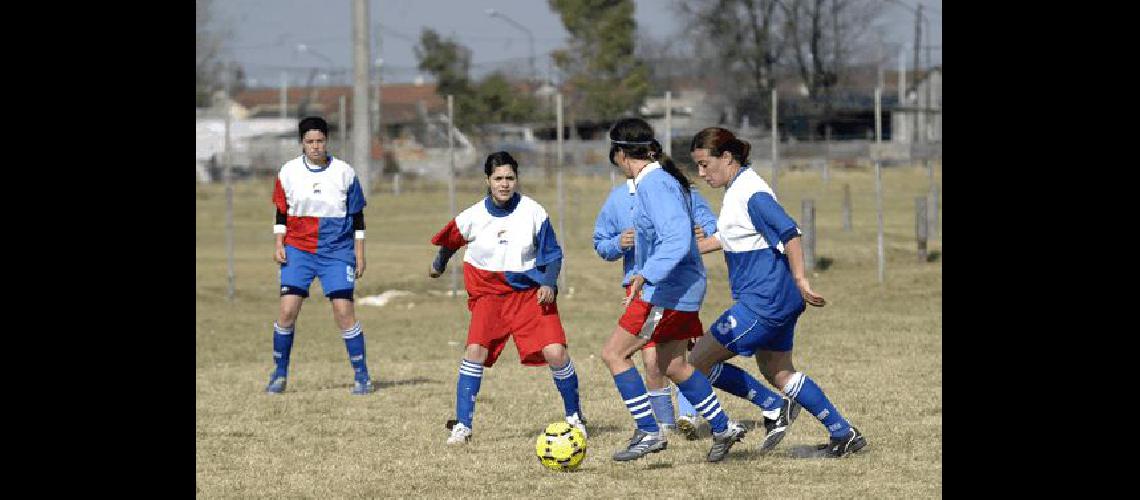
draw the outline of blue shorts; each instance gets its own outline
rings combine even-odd
[[[305,291],[305,297],[314,278],[319,278],[322,290],[326,296],[339,292],[351,298],[355,280],[355,268],[354,263],[350,264],[343,261],[303,251],[289,245],[285,245],[287,263],[280,265],[280,283],[283,290],[287,287],[297,288]]]
[[[736,303],[716,320],[710,328],[709,333],[727,349],[741,356],[752,356],[758,350],[787,352],[793,349],[794,328],[798,314],[781,324],[762,318],[740,303]]]

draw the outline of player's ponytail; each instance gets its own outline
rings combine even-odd
[[[609,134],[612,143],[609,157],[611,164],[615,164],[614,156],[620,149],[628,158],[646,160],[658,162],[667,173],[677,180],[685,192],[690,192],[690,183],[686,176],[682,173],[670,157],[664,153],[660,144],[654,137],[653,129],[647,122],[638,118],[626,118],[615,123]]]

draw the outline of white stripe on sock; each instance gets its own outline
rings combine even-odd
[[[795,372],[791,377],[783,389],[786,395],[793,399],[797,396],[799,391],[802,386],[803,376],[802,372]]]
[[[695,409],[703,412],[704,411],[703,407],[710,404],[710,401],[713,401],[715,398],[715,394],[711,394],[703,400],[697,404],[693,405]]]
[[[274,325],[274,329],[275,333],[282,335],[292,335],[295,329],[295,325],[287,330],[282,328],[275,322]]]
[[[473,376],[471,377],[481,378],[482,374],[481,372],[471,371],[462,369],[458,372],[462,375]]]
[[[639,419],[648,416],[652,415],[652,410],[648,410],[641,413],[636,414],[632,414],[632,411],[631,413],[634,419]]]
[[[648,398],[648,394],[641,394],[643,395],[628,400],[624,400],[624,402],[627,406],[638,403]]]
[[[718,405],[716,409],[711,415],[703,415],[706,421],[710,421],[715,417],[722,412],[722,410]]]
[[[648,402],[636,405],[627,405],[627,408],[632,412],[641,410],[647,408],[651,408],[651,404]]]
[[[708,378],[710,385],[716,381],[719,377],[723,368],[723,362],[714,365],[710,371],[710,374]]]

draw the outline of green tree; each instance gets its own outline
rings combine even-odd
[[[442,37],[432,29],[423,29],[419,45],[414,48],[421,70],[431,73],[437,81],[437,94],[441,96],[453,95],[456,125],[465,128],[472,128],[486,123],[519,122],[531,121],[537,116],[538,104],[534,97],[514,87],[503,74],[497,72],[489,75],[479,82],[471,82],[469,75],[471,51],[453,39]]]
[[[548,0],[551,9],[560,14],[564,26],[571,36],[570,46],[553,54],[554,63],[567,75],[566,81],[570,87],[570,102],[571,116],[581,106],[587,119],[610,120],[634,112],[648,92],[648,67],[634,55],[637,24],[634,18],[634,2],[630,0]]]

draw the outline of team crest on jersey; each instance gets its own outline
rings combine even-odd
[[[500,229],[497,234],[497,238],[499,238],[499,243],[500,245],[504,245],[508,244],[508,240],[504,239],[503,237],[507,231],[507,229]]]
[[[320,184],[320,182],[313,183],[313,192],[316,194],[320,194],[321,192],[320,188]]]
[[[717,325],[718,330],[721,335],[725,335],[735,329],[737,325],[737,321],[733,316],[729,315],[725,321]]]

